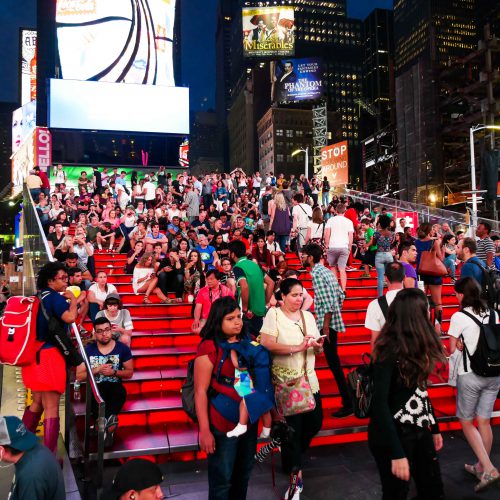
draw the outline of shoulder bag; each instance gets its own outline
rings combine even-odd
[[[418,269],[418,274],[423,275],[435,277],[445,277],[448,273],[446,267],[443,262],[437,257],[435,247],[434,249],[435,242],[431,249],[427,251],[423,251],[421,257]]]
[[[316,402],[308,379],[307,370],[307,349],[304,353],[304,362],[303,366],[304,374],[297,378],[285,382],[275,383],[275,395],[276,407],[279,414],[286,417],[315,410]],[[307,336],[306,324],[303,312],[300,311],[304,337]],[[276,308],[276,324],[278,311]]]

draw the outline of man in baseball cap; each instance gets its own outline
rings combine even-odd
[[[9,500],[65,500],[66,496],[63,477],[60,466],[52,452],[38,441],[37,437],[27,429],[19,418],[14,416],[0,417],[0,462],[15,465],[15,475],[10,492]]]
[[[162,472],[157,465],[148,460],[142,459],[134,459],[124,463],[117,473],[114,479],[111,488],[100,498],[103,500],[157,500],[164,497],[160,485],[163,480]]]

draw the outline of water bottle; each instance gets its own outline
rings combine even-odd
[[[425,285],[423,281],[418,281],[418,288],[425,293]]]
[[[75,381],[74,384],[74,392],[73,397],[74,395],[74,401],[78,401],[81,400],[80,383],[81,382]]]

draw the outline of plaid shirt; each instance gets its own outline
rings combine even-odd
[[[314,292],[314,308],[318,329],[322,332],[324,317],[327,313],[332,313],[329,327],[339,332],[345,332],[345,326],[341,314],[341,310],[345,296],[345,292],[343,292],[333,272],[319,263],[314,265],[311,271],[312,281]]]

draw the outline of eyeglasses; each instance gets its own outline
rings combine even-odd
[[[102,329],[97,329],[96,328],[95,333],[100,334],[110,333],[112,330],[109,326],[108,328]]]
[[[53,279],[56,280],[68,281],[68,275],[63,275],[65,276],[58,276]]]

